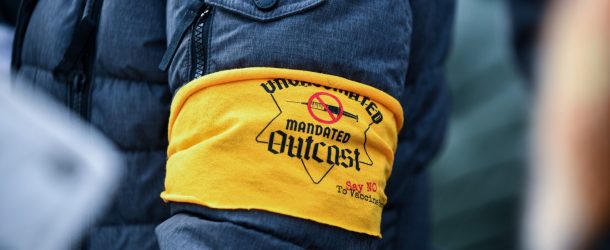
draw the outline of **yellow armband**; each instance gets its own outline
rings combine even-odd
[[[402,125],[403,117],[401,106],[394,98],[370,86],[335,76],[304,71],[273,68],[246,68],[218,72],[193,80],[177,92],[172,104],[168,131],[169,141],[165,190],[160,196],[166,201],[192,203],[218,209],[258,209],[309,220],[379,237],[382,208],[387,200],[384,189],[391,171],[398,133]]]

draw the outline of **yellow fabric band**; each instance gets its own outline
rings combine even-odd
[[[335,76],[304,71],[273,68],[244,68],[213,73],[192,81],[179,90],[172,103],[168,132],[169,140],[167,170],[165,189],[161,196],[165,201],[192,203],[218,209],[258,209],[314,221],[352,231],[380,237],[380,225],[382,209],[387,199],[383,189],[390,174],[397,142],[397,134],[403,124],[403,114],[400,104],[392,97],[370,86]]]

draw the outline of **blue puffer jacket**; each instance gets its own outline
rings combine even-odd
[[[99,226],[92,230],[83,245],[96,249],[155,249],[156,245],[153,228],[170,215],[158,196],[163,186],[168,108],[173,92],[192,78],[221,70],[245,67],[266,66],[301,69],[336,75],[372,85],[403,101],[406,126],[402,133],[394,170],[386,191],[389,197],[383,220],[384,247],[422,249],[427,248],[427,209],[426,176],[421,171],[437,151],[442,140],[447,114],[447,95],[444,88],[443,63],[448,44],[453,10],[453,0],[360,1],[336,0],[294,0],[264,1],[242,0],[163,0],[131,1],[109,0],[25,0],[22,5],[12,66],[17,77],[30,80],[33,88],[43,90],[61,101],[101,130],[122,149],[127,163],[127,175],[112,207]],[[264,9],[260,4],[276,2]],[[169,75],[158,69],[159,62]],[[207,9],[207,19],[200,18]]]
[[[168,208],[159,197],[163,184],[167,142],[167,122],[171,97],[169,93],[166,74],[157,68],[165,49],[165,0],[130,1],[110,0],[103,1],[103,6],[95,6],[102,1],[50,0],[26,1],[22,4],[20,25],[17,30],[13,62],[13,68],[18,79],[25,79],[32,84],[27,86],[47,93],[81,115],[113,141],[122,152],[126,165],[125,176],[116,198],[108,213],[100,222],[99,226],[90,230],[88,238],[83,241],[84,248],[99,249],[156,249],[157,245],[154,235],[154,227],[168,217]],[[31,18],[27,18],[27,12],[31,12]],[[58,65],[66,65],[61,70]]]

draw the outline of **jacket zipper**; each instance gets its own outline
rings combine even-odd
[[[86,86],[87,78],[83,71],[77,71],[73,73],[73,75],[70,84],[69,89],[70,87],[70,96],[69,94],[70,99],[69,104],[70,108],[82,116],[86,118],[83,106],[83,99],[85,98],[84,94],[84,90]]]
[[[18,70],[20,69],[22,60],[21,56],[26,32],[29,25],[29,22],[34,10],[34,9],[38,2],[38,0],[23,0],[20,5],[18,13],[18,17],[13,44],[12,58],[11,63],[11,77],[14,79]]]
[[[191,70],[190,74],[191,80],[202,76],[206,74],[207,58],[207,43],[209,30],[208,26],[208,17],[212,7],[205,6],[199,15],[199,16],[193,26],[191,36]]]
[[[85,51],[83,58],[84,67],[85,71],[83,72],[77,71],[74,76],[73,83],[74,96],[73,109],[79,113],[85,120],[89,120],[89,106],[90,90],[93,77],[93,70],[96,52],[96,41],[97,29],[100,19],[103,0],[92,0],[90,10],[85,10],[84,18],[90,18],[95,23],[93,32],[90,34],[88,47]]]
[[[67,97],[66,101],[66,105],[85,120],[89,120],[89,93],[96,51],[96,37],[103,1],[104,0],[86,0],[82,15],[75,28],[74,33],[63,56],[58,65],[53,68],[52,72],[55,80],[66,84]]]

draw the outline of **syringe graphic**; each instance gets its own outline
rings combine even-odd
[[[313,109],[324,111],[326,111],[324,105],[318,102],[312,102],[311,107]],[[330,112],[336,115],[338,115],[341,109],[337,106],[331,105],[325,105],[327,106]],[[349,118],[356,119],[354,120],[358,121],[358,115],[354,114],[351,113],[344,110],[343,115]],[[309,104],[307,102],[287,101],[288,102],[293,103],[302,104],[307,106]]]

